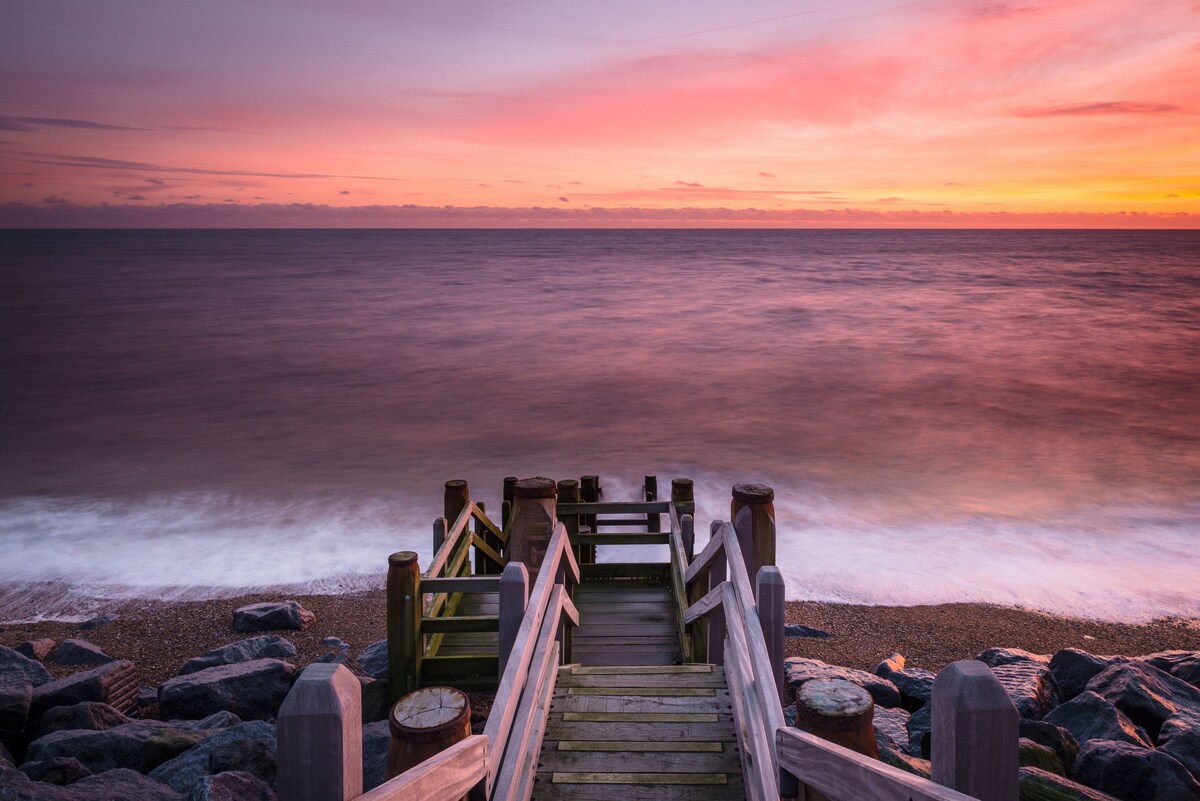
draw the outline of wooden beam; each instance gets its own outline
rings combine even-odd
[[[446,633],[489,632],[499,631],[499,617],[495,615],[458,615],[460,616],[427,618],[422,618],[422,630],[423,634]]]
[[[495,549],[476,534],[472,534],[470,538],[471,545],[475,548],[477,555],[482,554],[490,560],[495,568],[497,573],[503,568],[504,562],[503,558]],[[478,560],[477,562],[477,571],[478,569]]]
[[[689,564],[684,577],[685,585],[690,586],[703,573],[709,569],[713,561],[724,546],[723,537],[711,536],[709,541],[698,556]]]
[[[723,582],[689,607],[684,614],[685,623],[692,623],[708,615],[723,603],[724,597],[724,588],[728,582]]]
[[[474,675],[495,675],[498,661],[496,656],[484,656],[480,655],[472,656],[456,656],[434,656],[426,657],[422,660],[421,675],[423,683],[426,679],[443,679],[457,676]]]
[[[664,533],[621,532],[617,533],[582,533],[577,535],[573,538],[577,543],[596,545],[657,545],[669,543],[669,535]]]
[[[474,576],[423,578],[421,584],[422,591],[426,593],[477,593],[498,592],[500,587],[500,576]]]
[[[525,614],[529,598],[529,578],[526,566],[519,562],[510,562],[505,568],[500,578],[500,587],[498,596],[499,614],[499,635],[498,639],[499,665],[498,671],[500,676],[504,675]]]
[[[582,575],[587,578],[599,578],[603,579],[622,578],[649,578],[664,579],[669,578],[670,566],[666,563],[617,563],[605,562],[586,565],[582,568]]]
[[[939,673],[933,684],[932,707],[933,780],[984,801],[1018,801],[1019,737],[1019,714],[989,666],[974,660],[962,660],[950,664]]]
[[[637,514],[668,513],[670,509],[670,501],[638,502],[610,502],[562,504],[558,511],[564,515],[571,514],[591,515],[610,514]]]
[[[410,801],[415,798],[424,801],[458,801],[484,778],[489,755],[488,740],[485,735],[472,735],[370,791],[358,797],[357,801]]]
[[[278,795],[285,801],[348,801],[360,797],[363,785],[361,687],[354,675],[345,666],[326,663],[313,663],[304,669],[286,697],[278,715]]]

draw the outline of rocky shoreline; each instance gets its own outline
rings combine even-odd
[[[383,781],[387,741],[384,607],[380,592],[342,596],[295,596],[285,602],[266,596],[179,603],[128,602],[83,623],[40,622],[0,624],[0,797],[9,799],[274,799],[275,772],[274,718],[298,671],[313,661],[341,662],[361,677],[364,703],[364,774],[368,788]],[[977,658],[992,668],[1021,713],[1022,799],[1200,800],[1200,628],[1192,621],[1169,620],[1139,627],[1060,618],[1022,610],[976,605],[889,608],[789,602],[786,674],[791,697],[810,679],[839,678],[863,687],[874,699],[876,739],[883,760],[913,773],[929,773],[929,696],[935,671],[956,659]],[[476,727],[484,721],[491,698],[472,695]]]

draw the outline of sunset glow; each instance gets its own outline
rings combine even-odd
[[[175,3],[52,1],[3,4],[0,45],[0,225],[874,225],[1200,226],[1200,4],[1192,0],[1040,0],[997,2],[855,0],[844,4],[673,2],[556,3],[545,0],[471,0],[442,4],[372,0]]]

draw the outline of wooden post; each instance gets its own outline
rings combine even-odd
[[[785,687],[783,666],[784,652],[785,607],[784,602],[785,586],[781,571],[776,566],[764,566],[758,570],[755,583],[756,587],[757,608],[768,655],[779,695],[782,702]]]
[[[533,581],[543,561],[556,520],[556,483],[551,479],[543,477],[519,479],[514,486],[514,502],[512,510],[512,523],[509,536],[510,560],[525,563]]]
[[[448,526],[446,518],[438,518],[433,521],[432,533],[433,555],[436,556],[445,542]]]
[[[874,704],[870,695],[865,689],[844,680],[810,680],[803,685],[796,697],[797,727],[818,737],[875,759],[880,759],[872,721]],[[830,801],[828,796],[810,787],[807,791],[806,801]]]
[[[984,801],[1017,801],[1019,768],[1019,716],[1007,694],[988,666],[975,660],[962,660],[950,664],[939,673],[933,682],[931,747],[933,781]]]
[[[406,695],[391,709],[388,720],[391,736],[387,757],[387,777],[392,779],[471,735],[471,710],[468,696],[462,691],[451,687],[436,686],[418,690]]]
[[[503,544],[480,520],[474,520],[474,533],[498,554],[502,555],[503,549]],[[490,558],[477,551],[476,558],[476,574],[497,575],[502,571],[502,566],[495,565]],[[478,500],[476,504],[480,513],[486,515],[486,506],[484,502]]]
[[[515,475],[503,478],[503,499],[501,519],[501,529],[503,530],[507,528],[508,523],[514,498],[515,485],[518,479]]]
[[[692,514],[684,514],[681,518],[681,537],[687,559],[689,564],[694,560],[695,546],[694,519]]]
[[[404,551],[390,554],[387,582],[387,629],[389,680],[389,703],[394,704],[399,698],[418,688],[422,639],[420,631],[422,612],[418,558],[415,552]]]
[[[581,477],[580,496],[582,502],[592,503],[600,501],[600,484],[598,475],[586,475]],[[580,562],[595,563],[595,545],[589,544],[582,547]],[[586,515],[581,517],[580,524],[585,525],[595,534],[597,528],[597,515]]]
[[[707,634],[709,625],[708,618],[692,622],[688,628],[691,644],[691,653],[686,656],[688,661],[696,662],[707,661],[708,657]],[[708,591],[707,571],[697,576],[691,586],[685,589],[689,606],[700,600]],[[692,544],[688,556],[689,565],[694,558],[694,518],[690,515],[685,515],[681,521],[685,548],[688,549],[689,535]]]
[[[685,514],[694,514],[694,482],[689,478],[673,478],[672,483],[672,492],[671,499],[673,504],[677,507],[680,517]]]
[[[753,577],[763,565],[776,565],[776,533],[773,489],[763,484],[738,484],[733,487],[730,520],[735,524],[746,560],[747,574]],[[743,539],[742,526],[738,524],[739,516],[743,509],[749,509],[748,539]]]
[[[453,526],[464,509],[470,502],[470,495],[467,480],[456,479],[445,482],[444,499],[444,513],[448,526]],[[480,567],[486,558],[476,552],[475,572],[480,573]],[[468,522],[467,530],[471,528]]]
[[[725,619],[726,613],[722,605],[708,615],[707,632],[705,636],[708,651],[707,661],[712,664],[724,664]],[[723,548],[712,560],[709,572],[708,588],[709,592],[719,586],[727,577],[727,558]],[[713,521],[710,527],[710,538],[716,536],[721,526],[720,521]]]
[[[330,663],[314,663],[306,667],[293,685],[280,709],[277,719],[277,789],[280,801],[350,801],[363,793],[361,689],[358,679],[344,666]]]
[[[644,499],[647,501],[656,501],[658,492],[657,487],[657,477],[652,475],[647,475],[644,479]],[[656,533],[661,531],[661,523],[659,514],[647,514],[647,531],[651,533]]]
[[[579,481],[572,479],[563,479],[557,482],[557,504],[580,502],[581,493]],[[569,515],[560,518],[566,529],[578,562],[581,556],[578,536],[581,523],[581,515]]]
[[[498,676],[502,679],[528,603],[529,591],[529,576],[526,566],[519,562],[508,562],[501,575],[499,593],[499,671]]]

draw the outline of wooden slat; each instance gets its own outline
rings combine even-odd
[[[496,675],[499,660],[496,655],[484,656],[445,656],[439,655],[422,659],[421,669],[423,684],[428,679],[436,679],[466,675]]]
[[[629,502],[562,503],[556,505],[556,513],[560,515],[599,515],[622,514],[643,514],[666,513],[670,510],[670,501],[638,502]]]
[[[664,579],[669,578],[669,565],[665,563],[619,563],[607,562],[587,564],[583,566],[581,575],[587,579],[643,578],[641,577]]]
[[[445,570],[450,561],[450,556],[461,543],[463,532],[467,530],[467,524],[471,517],[472,504],[467,504],[447,533],[444,541],[423,575],[433,578],[441,576],[445,574],[454,575],[453,571]]]
[[[740,773],[741,769],[736,749],[730,748],[728,752],[723,750],[691,752],[671,751],[605,751],[546,749],[541,756],[539,770],[543,772],[599,772],[617,770],[624,772],[697,773]]]
[[[638,741],[619,740],[615,741],[597,740],[559,740],[557,744],[557,751],[590,752],[694,752],[709,753],[725,751],[725,743],[718,741]]]
[[[718,714],[714,712],[695,713],[681,712],[564,712],[562,720],[566,722],[578,721],[595,723],[600,722],[643,722],[664,723],[677,722],[712,723],[718,721]]]
[[[692,664],[655,667],[653,668],[632,666],[626,670],[621,670],[620,668],[602,667],[576,666],[571,669],[571,673],[577,676],[600,675],[692,674],[699,673],[714,673],[714,666],[707,664]]]
[[[727,579],[711,590],[703,597],[688,607],[684,614],[685,623],[692,623],[711,613],[715,609],[721,605],[724,597],[723,590],[728,583]]]
[[[471,735],[396,777],[358,797],[357,801],[408,801],[415,798],[424,801],[456,801],[462,797],[485,776],[488,752],[488,739],[483,735]]]
[[[626,696],[586,695],[556,695],[555,701],[556,707],[564,712],[628,713],[644,713],[651,714],[680,712],[691,713],[728,713],[732,711],[728,694],[723,692],[719,695],[703,697],[675,696]]]
[[[661,533],[618,532],[620,533],[582,533],[573,537],[573,541],[578,544],[609,545],[659,545],[667,543],[669,535]]]
[[[478,504],[473,503],[473,517],[482,525],[487,529],[490,534],[498,539],[503,543],[507,543],[508,538],[506,533],[495,523],[487,517],[483,510],[479,509]]]
[[[878,801],[975,801],[971,797],[837,745],[795,728],[782,727],[776,733],[777,749],[781,767],[794,775],[804,784],[826,795],[833,801],[850,801],[868,798]]]
[[[625,785],[580,784],[553,784],[548,774],[535,787],[533,798],[537,801],[638,801],[745,801],[744,791],[739,777],[727,776],[728,783],[724,786],[712,785],[672,785],[654,787]]]
[[[564,688],[602,689],[613,688],[627,688],[636,681],[637,688],[648,691],[673,688],[697,688],[712,689],[725,686],[725,675],[703,674],[679,675],[678,674],[627,676],[622,675],[578,676],[567,674],[558,679],[558,686]]]
[[[453,577],[421,578],[421,592],[437,593],[442,592],[477,593],[499,592],[499,576],[463,576],[461,577]]]
[[[742,771],[746,786],[748,801],[775,801],[779,796],[772,754],[773,747],[762,721],[762,715],[754,697],[752,672],[744,652],[731,637],[725,640],[725,656],[730,696],[734,711],[735,728],[737,732],[742,764]]]
[[[665,697],[714,697],[717,689],[710,687],[706,688],[688,687],[658,687],[654,688],[640,687],[582,687],[577,686],[566,688],[568,695],[625,696]]]
[[[592,721],[563,721],[560,715],[552,716],[548,723],[547,738],[563,740],[605,740],[622,739],[630,741],[719,741],[736,744],[731,714],[717,716],[717,720],[704,722],[690,721],[607,721],[600,725]]]
[[[711,565],[712,561],[724,547],[723,538],[714,536],[709,541],[701,552],[688,566],[684,576],[685,586],[689,587],[699,575],[705,572]]]
[[[422,633],[428,634],[437,633],[492,632],[499,630],[499,617],[494,615],[475,616],[460,615],[451,617],[422,618]]]
[[[618,784],[623,785],[724,785],[727,781],[725,773],[623,773],[586,773],[554,772],[551,777],[554,783]]]
[[[505,562],[502,556],[496,551],[478,535],[472,534],[469,541],[476,551],[485,555],[499,568],[503,568]]]

